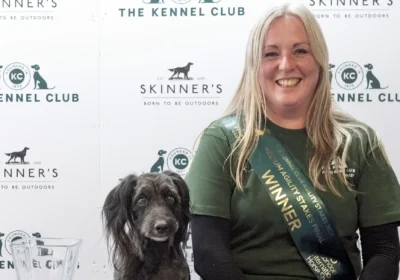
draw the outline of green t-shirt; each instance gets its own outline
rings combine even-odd
[[[316,279],[298,251],[282,219],[280,211],[274,204],[255,173],[250,170],[245,173],[245,187],[243,192],[236,189],[230,174],[230,164],[226,160],[231,150],[232,134],[218,120],[212,123],[203,133],[189,172],[185,179],[190,190],[192,214],[215,216],[230,219],[231,228],[230,249],[237,264],[249,280],[271,280]],[[400,188],[396,176],[391,168],[383,163],[381,151],[375,149],[377,160],[372,157],[371,153],[367,153],[369,145],[361,145],[359,139],[354,139],[346,165],[346,175],[354,183],[359,194],[352,193],[336,179],[336,185],[343,197],[338,197],[329,192],[317,191],[328,210],[358,276],[361,270],[361,256],[356,244],[359,238],[356,232],[359,227],[365,227],[400,221]],[[266,126],[308,170],[308,155],[310,145],[304,129],[291,130],[280,127],[268,121]],[[366,161],[363,156],[362,149],[367,155]],[[206,235],[203,242],[207,242]]]

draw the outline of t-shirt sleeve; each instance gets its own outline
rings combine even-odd
[[[230,204],[233,187],[233,184],[230,176],[229,161],[226,160],[231,150],[228,140],[221,127],[212,126],[207,128],[200,139],[198,146],[191,164],[190,170],[185,179],[190,191],[191,211],[194,214],[215,216],[223,218],[230,218]]]
[[[398,180],[393,169],[385,160],[383,151],[377,147],[372,152],[368,152],[364,162],[358,182],[357,191],[361,193],[357,195],[357,200],[359,213],[359,227],[365,227],[379,225],[393,222],[400,221],[400,188]]]

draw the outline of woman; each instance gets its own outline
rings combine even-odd
[[[328,69],[328,51],[321,29],[312,14],[302,5],[286,4],[273,9],[257,24],[250,37],[247,50],[245,69],[238,89],[224,118],[214,121],[203,133],[186,179],[190,189],[193,215],[192,232],[195,270],[204,280],[245,279],[252,280],[337,279],[398,279],[399,245],[397,224],[400,219],[400,187],[382,147],[373,130],[366,125],[341,112],[334,110],[331,98]],[[356,245],[358,238],[357,229],[361,235],[363,269],[360,253]],[[259,165],[269,165],[264,171]]]

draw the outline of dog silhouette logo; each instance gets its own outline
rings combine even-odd
[[[44,78],[40,75],[39,70],[40,70],[40,66],[36,64],[34,65],[33,65],[30,67],[34,69],[34,73],[33,77],[34,81],[34,89],[41,89],[39,90],[46,89],[53,89],[56,87],[48,88],[48,87],[47,83]]]
[[[168,79],[171,80],[191,80],[194,78],[190,78],[188,75],[188,74],[193,63],[189,62],[186,66],[182,67],[178,67],[170,69],[167,69],[172,72],[173,72],[173,75]],[[182,73],[183,75],[183,77],[178,76]],[[174,78],[175,74],[177,76]]]
[[[4,154],[10,157],[6,164],[27,164],[30,162],[25,162],[25,157],[28,149],[30,148],[26,147],[21,151],[20,151],[15,152],[7,153]],[[17,160],[18,157],[20,160],[19,162],[15,161]],[[9,162],[12,160],[14,160],[13,162]]]
[[[0,232],[0,257],[3,257],[2,253],[3,251],[3,242],[2,238],[6,235],[4,233]]]
[[[151,0],[149,1],[150,0],[145,1],[147,0],[143,0],[143,3],[148,4],[164,4],[164,0]]]
[[[15,90],[20,90],[25,88],[29,83],[31,78],[31,74],[29,68],[25,65],[21,63],[17,62],[13,63],[12,63],[5,68],[3,74],[3,78],[5,83],[8,88]]]
[[[158,152],[158,156],[159,156],[157,160],[152,166],[150,172],[159,173],[163,172],[164,170],[164,165],[165,163],[164,156],[167,152],[163,150],[159,150]]]
[[[383,88],[382,88],[380,82],[372,72],[373,66],[372,64],[367,64],[363,66],[368,69],[366,73],[367,86],[366,89],[370,89],[368,88],[374,89],[385,89],[389,87],[387,86]]]
[[[331,70],[336,66],[332,64],[329,64],[329,81],[332,89],[332,80],[333,74]]]

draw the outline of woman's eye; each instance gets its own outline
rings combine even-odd
[[[306,54],[309,52],[307,50],[303,49],[297,49],[296,51],[295,49],[295,54]]]
[[[174,197],[170,195],[169,197],[168,195],[166,199],[168,204],[174,204],[175,202],[175,198]]]
[[[274,52],[267,52],[266,54],[265,52],[265,57],[269,57],[268,58],[274,57],[278,55],[278,53]]]
[[[142,206],[146,205],[148,201],[146,198],[143,197],[139,199],[138,202],[139,205]]]

